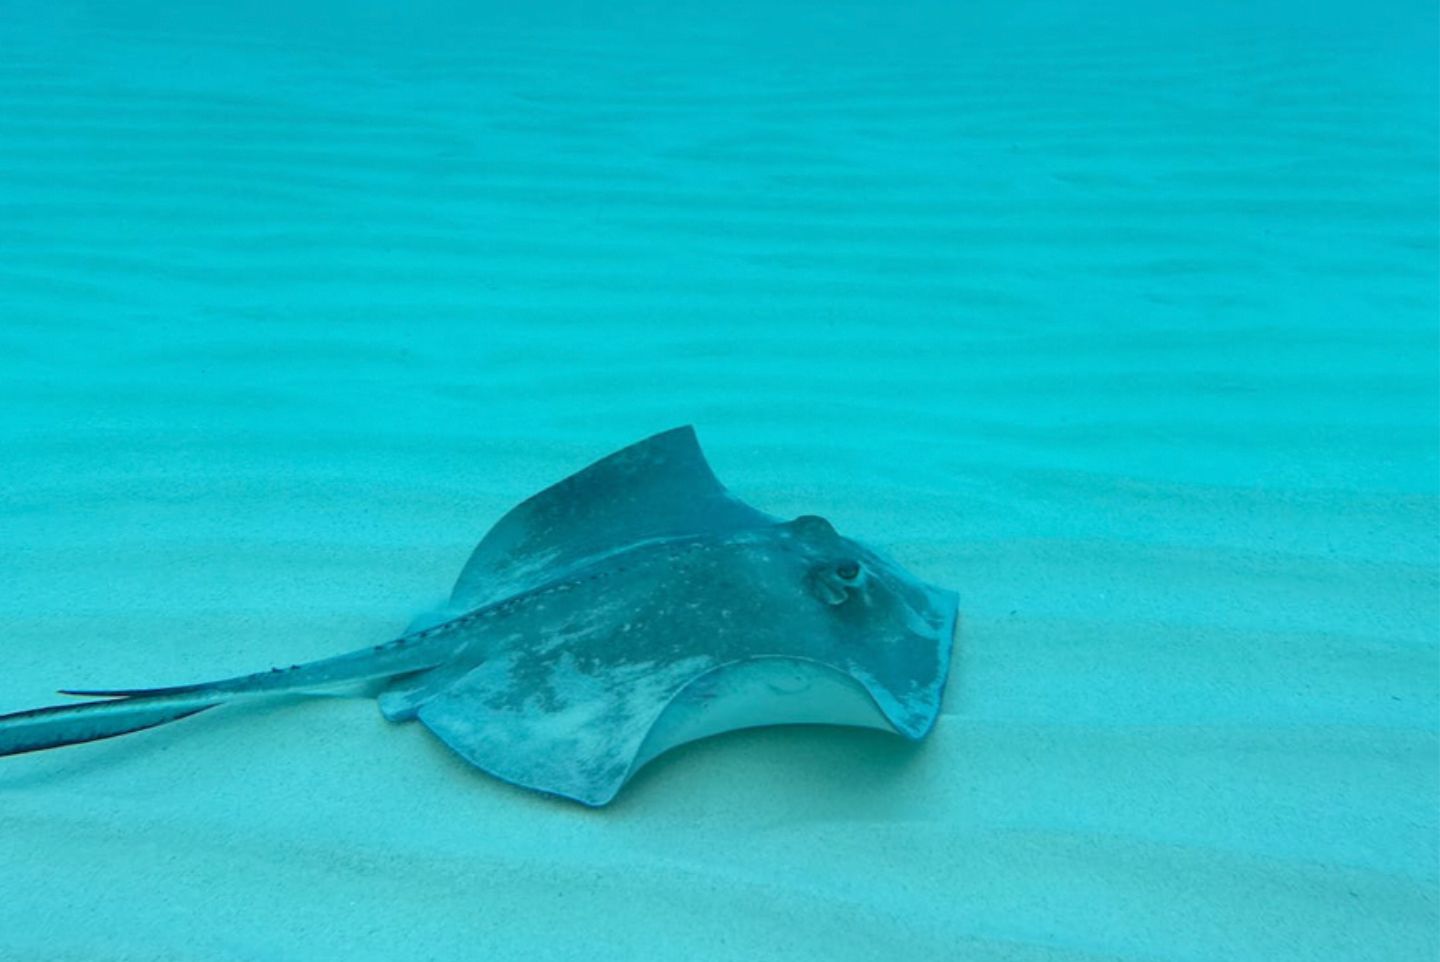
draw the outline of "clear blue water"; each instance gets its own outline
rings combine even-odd
[[[0,4],[0,584],[0,712],[45,703],[59,686],[181,682],[321,656],[383,639],[445,591],[475,538],[510,504],[607,451],[671,425],[694,423],[720,476],[748,501],[779,514],[819,513],[963,597],[955,673],[935,736],[911,753],[874,734],[803,729],[744,733],[685,749],[658,763],[603,817],[573,813],[479,778],[409,729],[385,728],[368,702],[330,701],[179,725],[127,743],[6,761],[0,784],[0,958],[85,959],[399,957],[689,957],[1059,959],[1434,959],[1437,949],[1440,338],[1437,334],[1437,25],[1434,4],[879,4],[641,4]]]

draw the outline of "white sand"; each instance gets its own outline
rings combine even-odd
[[[1418,4],[1152,15],[1145,6],[1079,14],[1035,6],[751,10],[557,7],[528,19],[436,5],[412,16],[334,4],[233,14],[196,5],[4,6],[0,43],[0,712],[52,701],[55,687],[177,683],[299,661],[385,640],[447,589],[475,538],[510,504],[594,458],[655,430],[694,421],[720,475],[744,498],[777,513],[819,512],[963,596],[956,668],[938,730],[919,750],[877,733],[818,728],[746,732],[693,745],[655,763],[605,811],[541,799],[468,769],[418,726],[388,726],[368,700],[319,699],[265,711],[224,710],[149,734],[0,763],[0,960],[522,959],[1431,960],[1437,955],[1437,877],[1436,137],[1434,9]]]

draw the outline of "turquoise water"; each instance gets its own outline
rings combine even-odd
[[[917,750],[875,733],[811,728],[741,732],[660,759],[602,813],[539,800],[469,770],[414,727],[387,726],[364,699],[319,699],[268,712],[220,712],[126,741],[10,760],[0,770],[0,959],[737,958],[1427,960],[1437,956],[1440,643],[1437,26],[1434,4],[913,4],[612,4],[0,4],[0,527],[4,541],[0,712],[50,702],[55,687],[177,683],[305,660],[384,640],[447,590],[475,540],[509,505],[599,456],[662,428],[693,422],[721,479],[748,501],[776,514],[819,513],[963,598],[954,674],[936,732]]]

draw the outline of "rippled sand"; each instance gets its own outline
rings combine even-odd
[[[0,40],[0,634],[0,712],[49,702],[56,687],[178,683],[304,660],[385,640],[448,588],[477,536],[512,503],[620,445],[676,424],[694,422],[720,476],[744,499],[781,515],[815,511],[963,596],[956,668],[936,734],[918,750],[876,733],[815,728],[743,732],[673,752],[599,813],[535,797],[470,770],[417,726],[388,726],[368,700],[322,698],[269,711],[225,710],[121,741],[0,763],[0,958],[34,960],[472,959],[1429,960],[1437,954],[1437,227],[1434,11],[1421,4],[1344,14],[1270,4],[1244,13],[1071,12],[1046,6],[640,9],[394,13],[326,4],[257,10],[7,5]]]

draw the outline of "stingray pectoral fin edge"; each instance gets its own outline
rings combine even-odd
[[[910,737],[864,682],[836,666],[803,657],[780,655],[748,658],[717,665],[691,677],[651,712],[631,713],[619,703],[612,706],[630,719],[607,739],[594,725],[575,730],[550,718],[486,711],[483,690],[461,683],[428,701],[418,712],[419,719],[457,754],[484,771],[514,785],[598,807],[607,806],[634,775],[654,758],[685,743],[745,728],[791,724],[821,724],[874,728]]]
[[[879,729],[907,737],[914,737],[897,725],[868,686],[839,667],[813,659],[787,655],[757,657],[726,663],[690,681],[669,700],[647,732],[626,775],[627,780],[649,762],[676,747],[711,736],[749,728],[797,724],[818,724]]]

